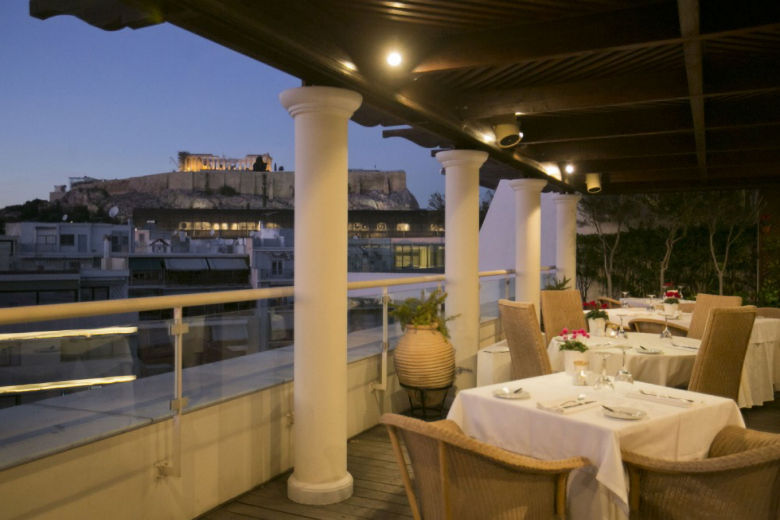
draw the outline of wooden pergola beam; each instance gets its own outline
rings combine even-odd
[[[683,46],[691,112],[692,116],[697,159],[701,177],[707,179],[705,117],[703,91],[702,45],[699,39],[699,0],[678,0],[678,6],[681,34],[686,40]]]

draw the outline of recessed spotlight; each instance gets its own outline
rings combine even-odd
[[[344,60],[340,63],[347,69],[353,71],[357,70],[357,69],[356,65],[352,62],[350,61]]]
[[[398,67],[402,62],[402,58],[401,54],[397,51],[391,51],[386,58],[387,64],[392,67]]]
[[[572,174],[575,170],[574,166],[571,164],[567,164],[565,167],[565,172],[568,174]]]
[[[513,114],[516,116],[520,116],[524,115],[524,112],[517,111]]]

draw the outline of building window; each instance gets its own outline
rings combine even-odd
[[[396,231],[407,232],[410,230],[410,225],[407,223],[398,223],[396,227]]]
[[[281,275],[283,272],[283,266],[284,268],[283,260],[272,260],[271,267],[271,274],[274,275]]]
[[[72,234],[64,234],[60,235],[60,245],[63,246],[74,246],[75,244],[75,236]]]

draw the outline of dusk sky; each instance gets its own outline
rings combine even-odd
[[[293,121],[277,99],[280,91],[301,85],[296,78],[168,24],[134,30],[102,31],[72,16],[59,16],[43,21],[30,17],[28,0],[3,0],[0,5],[0,175],[3,180],[0,192],[0,207],[48,196],[54,185],[67,184],[71,175],[110,179],[172,171],[178,150],[238,157],[251,153],[270,153],[277,164],[294,170]],[[408,186],[424,208],[432,191],[444,192],[444,178],[439,173],[440,166],[427,150],[400,138],[382,139],[381,128],[366,128],[350,122],[349,137],[349,168],[406,170]]]

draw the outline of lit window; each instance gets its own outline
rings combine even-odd
[[[407,223],[399,223],[398,225],[397,223],[396,230],[399,231],[404,232],[408,232],[410,229],[410,225]]]

